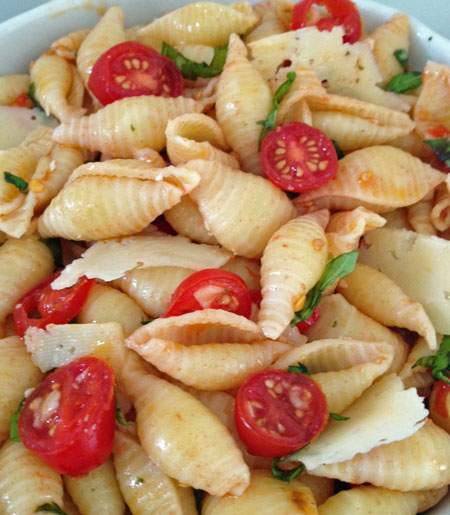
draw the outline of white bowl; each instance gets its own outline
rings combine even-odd
[[[53,0],[0,24],[0,48],[4,49],[0,61],[0,75],[27,72],[29,63],[47,49],[52,41],[74,30],[92,26],[98,21],[100,13],[109,5],[122,5],[127,26],[141,24],[187,3],[188,0],[96,0],[88,2],[84,0]],[[450,66],[450,41],[441,36],[416,19],[411,18],[411,64],[414,69],[421,69],[428,58]],[[363,17],[365,30],[368,34],[376,27],[389,19],[396,10],[369,0],[355,0]],[[445,515],[450,513],[450,496],[447,496],[439,505],[428,513],[434,515]],[[233,0],[220,0],[223,4],[232,3]],[[253,4],[256,0],[250,0]]]

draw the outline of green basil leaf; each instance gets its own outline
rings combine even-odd
[[[9,436],[10,440],[17,442],[21,442],[18,429],[18,421],[20,412],[25,401],[25,397],[19,404],[17,409],[15,413],[11,416],[10,420],[9,431]]]
[[[290,365],[288,368],[288,372],[294,372],[303,374],[309,376],[311,375],[306,365],[305,365],[300,362],[299,361],[297,365]]]
[[[31,82],[29,88],[29,92],[28,90],[27,96],[31,99],[35,106],[43,111],[44,111],[44,109],[41,104],[40,104],[36,98],[36,88],[34,82]]]
[[[341,421],[345,421],[350,419],[350,417],[343,416],[335,413],[330,412],[328,417],[334,420]]]
[[[444,138],[434,138],[436,139],[424,140],[424,143],[428,144],[433,150],[439,161],[445,163],[450,168],[450,139]]]
[[[288,92],[296,78],[296,73],[290,71],[287,75],[287,80],[280,85],[275,94],[273,100],[272,108],[265,120],[259,121],[256,123],[263,126],[259,138],[259,148],[261,145],[262,141],[267,135],[270,132],[276,128],[276,123],[277,111],[279,103]]]
[[[393,53],[397,60],[406,72],[407,69],[408,61],[409,58],[408,53],[405,49],[397,49]]]
[[[450,335],[444,335],[436,355],[432,356],[425,356],[418,359],[414,364],[412,368],[419,366],[431,368],[431,375],[434,380],[443,380],[450,385],[450,380],[448,376],[450,375]]]
[[[394,76],[384,90],[397,93],[403,93],[412,89],[418,88],[422,83],[422,73],[414,71]]]
[[[293,328],[298,323],[303,321],[310,317],[313,313],[314,309],[318,304],[320,302],[323,291],[335,282],[337,279],[345,277],[351,273],[355,267],[358,255],[358,250],[341,255],[329,262],[325,269],[325,270],[321,277],[314,287],[307,293],[305,303],[303,307],[300,311],[296,312],[290,324]]]
[[[47,512],[56,514],[61,515],[67,515],[57,504],[53,502],[54,503],[48,503],[41,505],[40,506],[36,508],[35,513],[42,512]]]
[[[227,55],[228,45],[215,47],[213,58],[210,64],[203,62],[199,63],[191,60],[184,56],[174,48],[163,41],[161,54],[171,59],[181,72],[184,78],[195,80],[199,77],[207,78],[219,75],[223,70]]]
[[[115,414],[117,422],[121,425],[126,426],[131,426],[131,423],[127,422],[121,410],[115,394]]]
[[[338,159],[339,160],[343,158],[344,156],[344,154],[337,141],[333,139],[331,140],[335,148]]]
[[[39,238],[39,241],[43,243],[48,247],[52,254],[54,260],[55,266],[59,268],[63,268],[62,249],[61,242],[59,238]]]
[[[288,470],[284,470],[279,468],[278,464],[283,458],[275,458],[272,462],[271,468],[272,476],[277,479],[285,482],[289,482],[299,476],[303,472],[304,472],[306,468],[304,464],[300,463],[296,468]]]
[[[27,191],[28,187],[28,183],[23,179],[22,178],[10,173],[10,172],[5,171],[4,174],[4,179],[7,183],[11,184],[17,188],[20,191],[24,193]]]

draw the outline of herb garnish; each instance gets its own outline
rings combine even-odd
[[[450,381],[449,377],[450,373],[450,335],[444,335],[436,355],[432,356],[425,356],[418,359],[414,364],[412,368],[419,366],[427,368],[431,368],[431,375],[434,380],[442,380],[450,385]]]
[[[46,245],[52,253],[55,265],[58,268],[63,268],[62,249],[61,242],[59,238],[39,238],[39,241]]]
[[[28,183],[23,179],[5,170],[4,174],[4,178],[7,183],[11,184],[16,187],[19,191],[23,192],[23,193],[27,191],[28,187]]]
[[[288,372],[294,372],[302,374],[309,376],[311,375],[306,365],[305,365],[300,362],[298,362],[297,365],[290,365],[288,368]]]
[[[446,166],[450,168],[450,139],[444,138],[436,138],[432,139],[424,140],[424,143],[428,144],[433,150],[440,162],[445,163]]]
[[[418,88],[422,83],[422,73],[414,71],[412,72],[400,74],[393,77],[384,90],[397,93],[403,93],[412,89]]]
[[[409,58],[408,53],[405,49],[399,49],[394,51],[394,53],[393,53],[397,60],[406,72],[407,69],[408,61]]]
[[[337,324],[337,320],[335,320],[332,325],[332,329],[333,328],[337,327],[338,323]]]
[[[60,515],[67,515],[57,504],[53,502],[54,503],[47,503],[40,506],[36,508],[35,513],[42,512],[40,511],[47,512],[48,512]]]
[[[34,82],[31,82],[29,88],[27,95],[32,101],[35,106],[43,111],[44,111],[44,109],[41,104],[40,104],[36,98],[36,88]]]
[[[131,426],[131,423],[127,422],[122,412],[121,411],[117,398],[116,393],[114,397],[115,399],[115,414],[117,422],[121,425],[126,426]]]
[[[275,458],[272,462],[271,468],[272,476],[277,479],[285,482],[289,482],[299,476],[303,472],[304,472],[306,468],[304,464],[300,462],[297,467],[289,470],[285,470],[281,469],[278,465],[284,458]]]
[[[10,440],[17,442],[18,442],[22,441],[20,439],[18,427],[18,421],[20,412],[24,403],[26,399],[24,397],[19,404],[17,409],[15,413],[11,416],[10,420],[9,431],[9,436]]]
[[[345,417],[347,416],[340,415],[336,413],[330,412],[329,414],[329,418],[334,420],[341,421],[345,421],[350,419],[350,417]]]
[[[339,160],[343,158],[344,156],[344,154],[340,146],[336,140],[333,139],[331,140],[335,148],[338,159]]]

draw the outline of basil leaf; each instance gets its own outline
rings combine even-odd
[[[209,65],[204,62],[199,63],[191,60],[184,56],[174,48],[163,41],[161,54],[171,59],[181,72],[184,78],[195,80],[199,77],[207,78],[216,76],[222,72],[226,60],[228,45],[219,46],[214,49],[213,59]]]
[[[201,515],[202,509],[202,503],[204,496],[205,492],[203,490],[194,488],[193,491],[196,507],[198,514],[199,515]]]
[[[341,421],[345,421],[350,419],[350,417],[343,416],[335,413],[330,412],[328,417],[334,420]]]
[[[63,268],[62,251],[61,242],[59,238],[39,238],[39,241],[46,245],[52,253],[54,261],[56,267]]]
[[[434,138],[436,139],[424,140],[424,143],[428,144],[433,150],[439,161],[445,163],[450,168],[450,139],[444,138]]]
[[[337,141],[333,139],[331,140],[335,148],[338,159],[339,160],[343,158],[344,156],[344,154]]]
[[[450,374],[450,335],[444,335],[438,350],[435,356],[425,356],[418,359],[414,364],[412,368],[419,366],[427,368],[431,368],[431,374],[433,379],[438,380],[442,380],[449,384],[450,384],[449,374]]]
[[[19,404],[17,409],[15,413],[11,416],[10,420],[9,431],[9,436],[10,440],[17,442],[21,442],[18,429],[18,421],[20,412],[25,401],[25,397]]]
[[[11,184],[17,188],[20,191],[24,193],[27,191],[28,187],[28,183],[23,179],[22,178],[10,173],[10,172],[5,171],[4,174],[4,178],[7,183]]]
[[[314,287],[307,293],[305,303],[303,307],[300,311],[296,312],[290,324],[292,328],[298,323],[303,321],[310,317],[313,313],[314,309],[318,304],[320,302],[323,291],[335,282],[337,279],[345,277],[351,273],[355,267],[358,255],[358,250],[341,255],[329,262],[325,269],[325,270],[321,277]]]
[[[384,90],[397,93],[403,93],[412,89],[418,88],[422,83],[422,73],[414,71],[394,76]]]
[[[397,60],[406,72],[407,69],[408,61],[409,58],[408,53],[405,49],[398,49],[393,52],[393,53]]]
[[[131,426],[131,423],[127,422],[121,410],[115,394],[115,414],[117,422],[121,425],[126,426]]]
[[[304,464],[300,463],[296,468],[288,470],[283,470],[278,467],[278,463],[284,459],[280,458],[275,458],[272,462],[271,468],[272,476],[277,479],[285,482],[289,482],[299,476],[306,468]]]
[[[35,513],[42,512],[48,512],[60,515],[67,515],[57,504],[53,502],[54,503],[47,503],[40,506],[36,508]]]
[[[296,77],[296,73],[290,71],[287,75],[287,80],[280,85],[275,94],[273,100],[272,109],[267,116],[266,120],[259,121],[256,123],[262,126],[261,132],[259,138],[259,148],[261,145],[262,141],[267,135],[270,132],[276,128],[276,121],[277,111],[279,103],[288,92],[294,81]]]
[[[292,365],[288,367],[288,372],[294,372],[303,374],[309,376],[311,375],[306,365],[305,365],[300,362],[299,361],[297,365]]]
[[[27,96],[31,99],[35,106],[43,111],[45,110],[36,98],[36,88],[34,82],[31,82],[29,88],[29,92],[28,90]]]

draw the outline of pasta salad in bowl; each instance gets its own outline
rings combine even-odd
[[[30,30],[30,39],[0,63],[0,161],[0,363],[4,372],[0,380],[0,512],[7,514],[57,513],[160,514],[391,514],[446,513],[450,480],[450,193],[450,43],[406,15],[370,2],[343,0],[266,0],[262,2],[167,1],[164,6],[134,0],[90,9],[76,2],[56,0],[0,26],[0,40]]]

